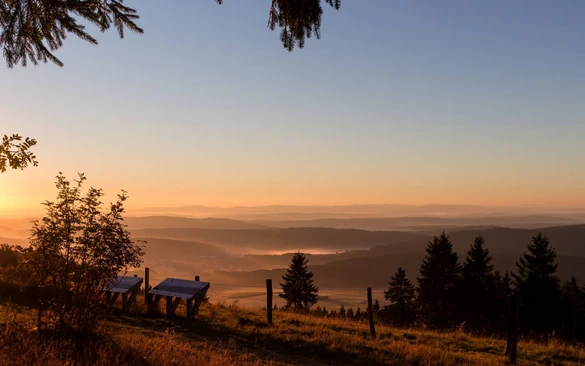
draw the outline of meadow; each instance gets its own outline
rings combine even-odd
[[[450,332],[438,332],[420,329],[402,329],[377,325],[378,338],[370,338],[368,323],[275,311],[273,327],[266,324],[265,311],[246,309],[224,302],[204,304],[198,317],[192,322],[181,320],[185,308],[180,307],[177,313],[179,318],[170,320],[160,317],[145,317],[143,301],[139,301],[131,313],[125,314],[115,310],[100,327],[96,335],[89,337],[38,331],[33,309],[6,303],[0,306],[0,364],[10,366],[42,364],[47,366],[68,365],[175,365],[195,364],[216,365],[478,365],[505,365],[505,339],[468,334],[463,328]],[[585,365],[585,348],[579,345],[571,345],[551,338],[547,341],[521,339],[518,346],[518,365]]]

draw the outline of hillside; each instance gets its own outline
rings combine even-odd
[[[14,229],[10,227],[4,226],[0,226],[0,237],[13,238],[22,240],[27,238],[30,234],[30,230],[28,229]]]
[[[6,237],[0,237],[0,244],[20,245],[23,246],[27,245],[27,240],[23,239],[12,238]]]
[[[491,228],[487,229],[458,229],[446,230],[455,250],[461,253],[466,253],[476,236],[482,236],[486,241],[486,245],[492,253],[511,254],[520,254],[524,252],[532,237],[541,232],[549,237],[552,246],[557,252],[568,256],[585,257],[585,225],[547,227],[532,229]],[[373,255],[412,253],[424,253],[428,241],[412,240],[414,241],[372,247],[371,251]],[[440,230],[433,235],[441,234]]]
[[[466,251],[477,235],[483,236],[486,241],[486,244],[492,253],[503,253],[516,254],[524,252],[532,237],[537,235],[538,231],[548,235],[552,246],[559,254],[563,254],[568,256],[585,257],[585,225],[574,225],[572,226],[563,226],[534,229],[522,229],[496,228],[478,231],[474,230],[457,231],[448,233],[457,251]]]
[[[387,288],[389,280],[399,267],[403,267],[411,281],[415,283],[424,255],[420,254],[400,254],[357,258],[315,265],[309,263],[309,269],[313,272],[316,285],[323,288],[364,288],[368,287]],[[285,272],[285,266],[269,270],[239,271],[216,271],[207,275],[211,280],[221,284],[237,286],[252,286],[261,287],[266,278],[280,279]],[[557,260],[558,266],[557,275],[563,280],[569,280],[571,276],[575,276],[582,285],[585,281],[585,258],[580,258],[560,255]],[[497,271],[516,271],[516,262],[520,256],[501,254],[493,254],[493,263]]]
[[[266,221],[259,220],[254,222],[267,226],[282,228],[299,227],[322,227],[342,229],[349,228],[367,230],[442,230],[446,228],[452,228],[469,226],[486,227],[502,226],[513,228],[535,228],[562,225],[583,224],[582,220],[558,216],[526,215],[512,215],[500,216],[489,215],[485,216],[463,216],[449,217],[427,216],[418,217],[414,216],[382,218],[329,218],[306,220]]]
[[[164,216],[147,216],[145,217],[128,217],[124,219],[125,224],[128,225],[129,229],[153,229],[174,228],[207,229],[240,230],[263,229],[267,229],[267,227],[258,224],[248,223],[236,220],[221,218],[195,218]]]
[[[284,205],[250,206],[230,207],[209,207],[196,205],[175,207],[155,207],[142,209],[140,212],[190,215],[199,216],[229,217],[241,219],[266,215],[279,215],[283,216],[290,215],[296,216],[303,215],[309,216],[314,215],[334,215],[338,214],[360,216],[365,215],[371,217],[375,216],[380,217],[405,216],[412,215],[436,215],[459,214],[481,214],[491,211],[491,209],[477,206],[453,205],[438,205],[434,204],[422,205],[378,204],[356,204],[354,205],[314,206]]]
[[[214,246],[198,242],[193,241],[153,238],[149,238],[133,237],[133,240],[141,240],[146,242],[144,245],[144,249],[147,256],[155,257],[159,260],[171,259],[189,260],[198,257],[206,257],[227,256],[228,254],[223,250]]]
[[[150,237],[197,241],[211,244],[227,246],[235,250],[251,250],[256,249],[269,251],[276,250],[292,250],[313,248],[317,249],[324,248],[331,250],[360,249],[367,249],[377,245],[393,244],[411,241],[417,239],[424,243],[430,237],[427,235],[395,231],[369,231],[350,229],[311,228],[298,228],[263,230],[221,230],[175,228],[177,229],[145,229],[131,230],[134,237]]]
[[[128,365],[288,365],[483,365],[505,365],[505,339],[478,337],[459,332],[436,332],[410,329],[400,329],[377,325],[377,339],[370,338],[367,323],[306,315],[300,315],[278,311],[274,313],[274,326],[266,326],[264,311],[245,310],[225,305],[205,305],[194,322],[143,317],[143,301],[138,301],[139,306],[132,315],[113,314],[96,337],[77,339],[57,338],[46,335],[39,337],[34,329],[34,313],[29,309],[3,305],[0,309],[0,364],[14,366],[37,364],[52,366],[68,364],[105,366]],[[554,364],[559,365],[577,365],[585,363],[585,350],[553,341],[547,344],[533,341],[520,341],[518,345],[518,365]],[[185,308],[179,307],[178,313],[181,317]]]

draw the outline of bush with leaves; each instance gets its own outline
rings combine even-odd
[[[31,249],[5,244],[0,244],[0,300],[8,300],[23,305],[34,306],[37,302],[37,292],[35,284],[31,274],[30,267],[26,265],[26,259]]]
[[[56,201],[44,203],[46,210],[44,218],[33,226],[30,244],[31,250],[29,262],[40,290],[38,317],[39,327],[42,326],[43,316],[56,319],[59,327],[71,328],[80,332],[91,332],[107,309],[103,288],[120,273],[125,273],[131,268],[140,266],[143,253],[141,246],[131,240],[130,235],[123,223],[124,203],[127,198],[125,191],[120,194],[116,202],[110,204],[109,209],[104,210],[102,204],[103,190],[90,187],[83,196],[82,190],[86,177],[82,174],[72,183],[59,173],[56,182],[58,193]]]

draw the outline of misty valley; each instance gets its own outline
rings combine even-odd
[[[516,271],[516,263],[533,236],[541,231],[550,238],[551,245],[558,253],[558,275],[563,282],[574,276],[580,282],[585,279],[585,225],[581,214],[489,213],[486,208],[450,206],[425,208],[404,206],[398,207],[375,206],[371,207],[329,207],[329,215],[321,208],[279,206],[268,208],[205,209],[167,208],[162,212],[152,209],[142,212],[134,212],[124,220],[134,240],[144,241],[145,256],[142,268],[131,270],[129,274],[144,275],[143,267],[149,267],[152,280],[157,283],[167,277],[192,278],[196,275],[212,283],[208,294],[212,302],[235,303],[244,307],[259,308],[265,305],[265,279],[273,279],[277,294],[280,289],[278,285],[295,251],[305,253],[320,295],[319,305],[330,307],[362,307],[366,304],[365,291],[368,286],[373,288],[375,298],[385,304],[383,292],[397,268],[402,267],[411,281],[416,282],[427,244],[444,230],[462,261],[475,237],[482,236],[493,260],[494,268],[502,273]],[[0,218],[0,242],[27,246],[31,218]],[[375,217],[385,215],[399,215],[404,213],[419,214],[414,216]],[[197,214],[217,214],[219,218],[196,217]],[[282,298],[274,297],[278,307],[283,304]]]

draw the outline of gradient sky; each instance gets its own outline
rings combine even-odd
[[[112,31],[100,36],[97,47],[70,37],[57,55],[66,63],[63,69],[48,63],[35,67],[0,70],[0,133],[16,133],[37,138],[40,167],[0,175],[0,213],[39,207],[38,202],[55,197],[53,178],[60,170],[72,178],[76,172],[85,172],[91,184],[114,194],[122,188],[130,192],[130,207],[185,205],[326,204],[369,203],[441,203],[544,207],[585,207],[585,0],[548,1],[436,1],[344,0],[339,13],[325,7],[321,40],[308,40],[305,49],[288,53],[279,42],[279,33],[266,29],[270,1],[227,1],[220,7],[213,0],[177,1],[133,0],[126,3],[139,9],[144,35],[130,34],[122,41]]]

